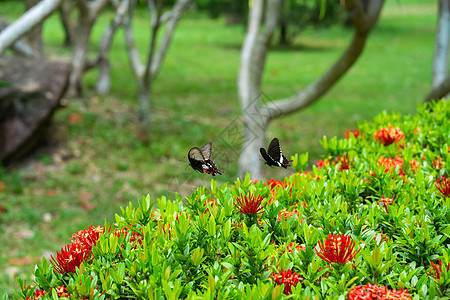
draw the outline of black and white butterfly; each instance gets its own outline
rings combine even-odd
[[[191,148],[188,153],[188,157],[190,165],[193,169],[201,173],[206,173],[214,176],[217,174],[221,175],[225,172],[217,168],[212,160],[210,160],[211,156],[212,148],[212,142],[209,142],[200,148],[196,147]]]
[[[271,142],[267,150],[267,153],[264,148],[260,148],[260,152],[265,161],[265,165],[266,164],[270,166],[274,166],[286,168],[290,166],[290,162],[282,153],[279,142],[278,138],[274,138]]]

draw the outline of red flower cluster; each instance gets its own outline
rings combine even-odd
[[[329,163],[329,161],[319,160],[315,163],[317,163],[317,168],[320,169],[328,165]]]
[[[55,259],[52,255],[51,258],[51,262],[55,271],[61,274],[69,273],[72,272],[73,274],[83,261],[90,259],[92,247],[96,244],[100,234],[104,232],[104,228],[100,226],[95,227],[91,225],[88,230],[83,230],[79,231],[72,236],[72,242],[61,249],[59,253],[58,251]]]
[[[58,298],[63,298],[61,297],[69,298],[70,296],[65,286],[61,286],[59,287],[51,289],[55,291],[56,291]],[[47,295],[47,292],[43,290],[35,289],[32,298],[29,296],[27,296],[26,300],[37,300],[43,298],[42,296]],[[32,286],[25,286],[30,290]]]
[[[418,167],[419,167],[419,164],[417,160],[413,159],[412,158],[409,162],[412,170],[414,174],[416,172]]]
[[[61,248],[60,252],[57,251],[56,259],[51,255],[51,262],[55,271],[61,274],[70,273],[75,273],[77,267],[79,267],[82,262],[88,260],[91,255],[91,248],[86,247],[81,243],[75,241]]]
[[[284,288],[283,293],[286,295],[292,294],[292,286],[296,286],[300,280],[303,280],[303,278],[299,277],[297,273],[295,271],[293,272],[289,269],[290,270],[285,270],[281,269],[279,272],[275,273],[270,276],[274,280],[276,285],[280,285],[284,284]]]
[[[439,170],[444,168],[444,162],[440,155],[439,154],[437,158],[432,160],[432,164],[434,167],[434,168]]]
[[[387,146],[393,143],[397,143],[401,141],[404,137],[404,133],[398,128],[397,128],[390,125],[388,127],[382,128],[378,130],[378,131],[374,133],[375,138],[382,144],[385,146]]]
[[[407,291],[402,289],[400,290],[388,290],[387,287],[379,286],[369,283],[365,285],[360,285],[353,287],[350,291],[347,296],[349,300],[411,300],[412,298]]]
[[[380,242],[379,246],[383,241],[388,242],[389,240],[389,239],[388,235],[383,233],[383,231],[380,232],[382,233],[378,233],[374,236],[374,240],[376,241],[378,236],[380,236]]]
[[[270,188],[271,190],[275,188],[278,185],[280,185],[283,189],[284,187],[285,186],[283,181],[278,179],[278,180],[271,178],[271,179],[266,181],[265,186],[270,186]]]
[[[104,233],[105,231],[104,227],[99,225],[95,227],[91,225],[87,230],[81,230],[76,233],[72,235],[72,241],[77,241],[83,244],[87,247],[91,249],[93,245],[95,245],[97,240],[98,240],[100,234]]]
[[[384,194],[382,194],[382,199],[381,197],[379,201],[377,201],[378,205],[383,206],[385,209],[386,213],[389,213],[388,210],[387,206],[392,204],[395,198],[395,194],[392,198],[386,198],[385,199]]]
[[[441,274],[443,270],[442,267],[443,267],[442,260],[440,260],[439,259],[438,264],[436,264],[433,262],[431,262],[431,265],[429,271],[425,270],[425,271],[427,275],[432,277],[436,280],[438,280],[441,278]],[[449,272],[450,268],[450,263],[448,263],[447,266],[447,272]]]
[[[212,214],[209,211],[208,206],[212,208],[216,205],[215,200],[214,198],[212,198],[205,200],[205,201],[203,205],[204,208],[205,206],[204,214],[209,213],[210,216]],[[189,217],[190,219],[190,216]]]
[[[328,237],[323,243],[319,242],[319,250],[315,249],[317,255],[327,262],[330,263],[346,264],[348,262],[352,261],[360,250],[356,251],[354,250],[355,243],[352,238],[341,233],[336,235],[329,234]]]
[[[129,234],[131,234],[130,241],[131,245],[132,244],[135,242],[136,242],[141,245],[142,245],[143,238],[143,234],[142,232],[140,233],[131,229],[127,226],[124,227],[126,228],[120,229],[116,229],[114,235],[118,237],[122,236],[123,234],[125,237]],[[135,248],[138,245],[134,245]],[[121,246],[124,247],[123,243]]]
[[[450,178],[447,178],[446,175],[441,176],[443,177],[438,177],[436,180],[435,185],[436,187],[442,194],[443,195],[447,197],[450,196]]]
[[[339,155],[333,163],[336,165],[340,163],[340,165],[338,171],[347,170],[352,168],[354,164],[353,165],[354,157],[351,161],[350,159],[350,155],[347,156],[346,154],[342,155]]]
[[[234,205],[236,210],[246,215],[254,214],[258,214],[262,212],[264,210],[264,206],[260,206],[263,200],[265,198],[259,195],[254,195],[251,193],[247,194],[249,195],[241,195],[240,197],[236,198],[236,201]]]
[[[286,247],[290,254],[291,253],[295,251],[299,251],[297,252],[301,251],[299,250],[306,251],[306,246],[303,244],[300,245],[296,243],[292,242],[290,242]]]
[[[362,133],[359,129],[350,129],[352,130],[348,130],[344,132],[344,136],[348,141],[350,138],[350,134],[351,134],[356,138],[354,139],[358,139],[358,137],[362,137],[363,134]]]
[[[403,170],[403,159],[398,157],[392,158],[386,158],[380,157],[380,159],[378,161],[379,165],[384,167],[385,169],[385,173],[389,173],[391,170],[395,170],[397,167],[398,165],[399,169],[399,175],[404,176],[405,174]]]
[[[167,223],[165,227],[164,223],[162,226],[162,229],[164,233],[164,234],[168,234],[170,240],[171,238],[172,227],[170,223]]]
[[[299,204],[297,203],[292,211],[287,211],[286,208],[283,208],[278,214],[278,221],[282,221],[280,220],[284,217],[285,221],[286,220],[289,218],[290,218],[295,215],[296,215],[298,219],[300,215],[300,213],[298,210],[298,206]],[[306,203],[305,203],[303,205],[306,209]],[[303,219],[302,220],[303,222]]]

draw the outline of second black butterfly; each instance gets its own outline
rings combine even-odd
[[[278,138],[274,138],[271,142],[267,150],[267,153],[264,148],[260,148],[260,152],[265,161],[265,165],[266,164],[270,166],[274,166],[286,168],[290,166],[290,162],[282,153],[279,142]]]
[[[190,165],[193,169],[201,173],[206,173],[214,176],[217,174],[221,175],[225,172],[217,168],[212,160],[210,160],[211,156],[212,148],[212,142],[209,142],[200,148],[196,147],[191,148],[188,153],[188,157]]]

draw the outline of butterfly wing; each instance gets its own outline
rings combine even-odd
[[[270,157],[276,162],[280,164],[281,164],[282,160],[281,161],[282,153],[278,138],[274,138],[271,142],[268,148],[267,152]]]
[[[201,173],[205,172],[204,171],[202,167],[203,163],[205,159],[201,151],[198,147],[194,147],[190,149],[188,153],[188,159],[191,167],[195,170]]]
[[[212,142],[209,142],[200,148],[200,149],[202,156],[203,154],[204,160],[210,160],[212,151]]]
[[[286,169],[287,167],[291,165],[292,160],[289,160],[285,157],[287,156],[282,155],[282,161],[281,166]]]
[[[275,166],[277,165],[275,161],[269,156],[264,148],[260,148],[260,153],[261,155],[264,159],[266,164],[270,166]]]
[[[218,169],[214,163],[214,162],[210,160],[206,160],[202,166],[204,172],[213,176],[217,175],[217,174],[221,175],[225,172],[223,171]]]

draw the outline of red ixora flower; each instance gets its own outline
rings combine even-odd
[[[339,153],[339,155],[334,162],[333,160],[333,162],[335,165],[340,163],[340,165],[338,171],[347,170],[352,168],[354,159],[350,160],[350,155],[345,155],[347,154],[341,155]]]
[[[353,260],[360,249],[356,253],[354,248],[355,244],[352,238],[341,233],[342,234],[329,234],[327,239],[322,243],[318,242],[319,250],[315,249],[317,255],[327,262],[330,263],[335,263],[344,264]]]
[[[437,158],[432,160],[432,164],[434,168],[439,169],[439,170],[444,168],[444,162],[440,155],[439,154]]]
[[[72,242],[76,241],[82,244],[90,250],[96,243],[98,239],[100,234],[104,233],[105,231],[104,227],[99,225],[95,227],[92,225],[86,230],[81,230],[76,233],[72,235]]]
[[[51,258],[51,262],[55,271],[61,274],[70,273],[74,273],[81,263],[89,259],[91,255],[91,248],[87,247],[82,243],[76,240],[62,248],[59,253],[57,250],[56,260],[52,255]]]
[[[294,271],[293,273],[291,269],[287,270],[283,270],[282,268],[279,272],[275,273],[270,276],[274,280],[276,285],[280,285],[284,284],[284,288],[283,293],[286,295],[292,294],[292,286],[294,286],[295,287],[300,280],[304,279],[298,276],[298,274]]]
[[[413,299],[406,290],[388,290],[387,287],[374,285],[367,283],[369,284],[355,286],[350,290],[347,296],[348,300],[408,300]]]
[[[382,128],[378,130],[378,131],[374,133],[375,138],[379,141],[382,145],[387,146],[395,142],[396,143],[400,142],[404,137],[404,133],[398,128],[397,128],[390,125],[388,127]]]
[[[433,277],[436,281],[440,279],[441,278],[441,274],[443,270],[442,267],[442,260],[439,260],[437,264],[436,264],[433,262],[431,262],[431,265],[429,271],[425,270],[426,274],[429,276]],[[447,273],[450,269],[450,263],[448,263],[447,266]]]
[[[447,178],[446,175],[441,176],[443,177],[437,177],[435,184],[436,187],[442,194],[443,195],[447,197],[450,196],[450,178]]]
[[[295,251],[299,252],[302,251],[306,251],[306,246],[303,244],[301,244],[301,245],[294,242],[290,242],[286,247],[289,253],[291,253]]]
[[[72,235],[72,242],[61,249],[59,253],[58,251],[55,259],[52,255],[51,258],[51,262],[53,266],[55,271],[61,274],[69,273],[70,272],[74,273],[76,271],[76,267],[79,267],[82,262],[89,259],[91,254],[92,247],[96,244],[100,234],[105,232],[104,226],[99,226],[95,227],[91,225],[87,230],[81,230],[76,233]]]
[[[356,140],[358,137],[362,137],[363,134],[362,133],[359,129],[350,129],[352,130],[348,130],[344,132],[344,136],[348,141],[350,138],[350,134],[352,134],[355,138]]]
[[[382,194],[382,196],[378,202],[377,200],[378,205],[383,206],[384,206],[386,213],[389,213],[388,210],[387,206],[390,205],[392,205],[395,198],[395,195],[391,198],[384,197],[384,194]]]
[[[282,188],[286,187],[285,186],[283,181],[278,179],[278,180],[271,178],[271,179],[266,181],[265,186],[270,186],[270,188],[271,190],[275,188],[278,185],[282,186],[280,187]]]
[[[259,195],[254,195],[251,193],[248,194],[243,196],[241,193],[241,196],[236,198],[235,207],[235,209],[242,213],[246,215],[253,214],[257,214],[261,213],[264,209],[264,206],[261,206],[262,200],[263,202],[264,197]]]
[[[398,165],[399,169],[399,175],[404,176],[405,174],[403,170],[403,159],[399,157],[391,158],[386,158],[380,157],[378,161],[379,165],[384,167],[385,169],[385,173],[389,173],[391,170],[395,170],[397,167]]]
[[[328,165],[329,163],[329,161],[323,160],[319,159],[316,163],[317,163],[317,168],[320,169]]]

